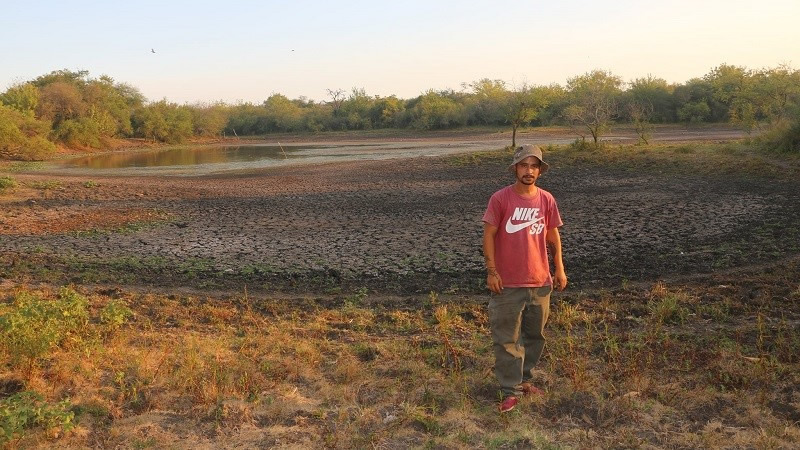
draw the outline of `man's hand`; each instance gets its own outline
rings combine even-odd
[[[566,274],[564,270],[557,270],[553,278],[554,286],[558,288],[559,291],[563,291],[566,287],[568,282]]]
[[[503,289],[502,280],[495,268],[487,268],[487,286],[489,290],[497,294],[501,294]]]

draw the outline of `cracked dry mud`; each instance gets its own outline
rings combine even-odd
[[[266,169],[255,173],[197,177],[91,178],[98,187],[85,188],[87,177],[20,175],[17,180],[58,179],[59,188],[44,191],[20,189],[0,201],[0,254],[8,268],[5,276],[23,272],[35,279],[43,272],[64,274],[62,281],[88,281],[177,285],[283,288],[305,290],[366,287],[374,291],[405,293],[438,290],[454,292],[482,292],[484,283],[481,247],[482,214],[490,194],[512,181],[502,160],[460,165],[446,156],[400,160],[350,162]],[[556,196],[565,225],[562,234],[566,267],[573,286],[586,287],[719,270],[797,254],[800,234],[800,182],[766,180],[742,175],[711,175],[660,165],[635,168],[574,162],[556,152],[546,157],[554,168],[538,183]]]

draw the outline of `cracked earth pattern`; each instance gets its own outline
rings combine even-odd
[[[170,279],[169,271],[182,271],[188,260],[214,276],[243,282],[302,283],[319,278],[386,291],[423,292],[432,289],[480,291],[484,283],[481,247],[482,215],[489,195],[512,181],[502,162],[460,166],[448,158],[427,158],[285,167],[249,174],[197,177],[142,177],[94,178],[98,187],[84,187],[86,177],[60,177],[58,188],[41,192],[23,189],[0,203],[0,255],[35,256],[43,261],[64,259],[100,265],[118,261],[158,262],[158,269],[143,278],[155,284]],[[645,169],[630,171],[614,167],[562,162],[558,153],[549,157],[553,169],[538,183],[556,196],[565,225],[562,230],[565,263],[572,284],[580,287],[630,280],[643,280],[696,272],[709,272],[738,263],[764,261],[797,251],[800,195],[796,184]],[[775,247],[774,243],[794,239],[795,244]]]

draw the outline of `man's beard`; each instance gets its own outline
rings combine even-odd
[[[536,180],[534,177],[530,176],[522,176],[524,177],[519,177],[518,180],[523,184],[528,185],[532,185],[534,184]]]

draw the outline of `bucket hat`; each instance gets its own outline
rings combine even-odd
[[[532,144],[525,144],[516,148],[513,157],[513,162],[509,166],[509,170],[513,172],[516,164],[528,157],[533,156],[539,160],[541,164],[540,174],[546,173],[549,168],[549,164],[543,161],[542,151],[540,147]]]

